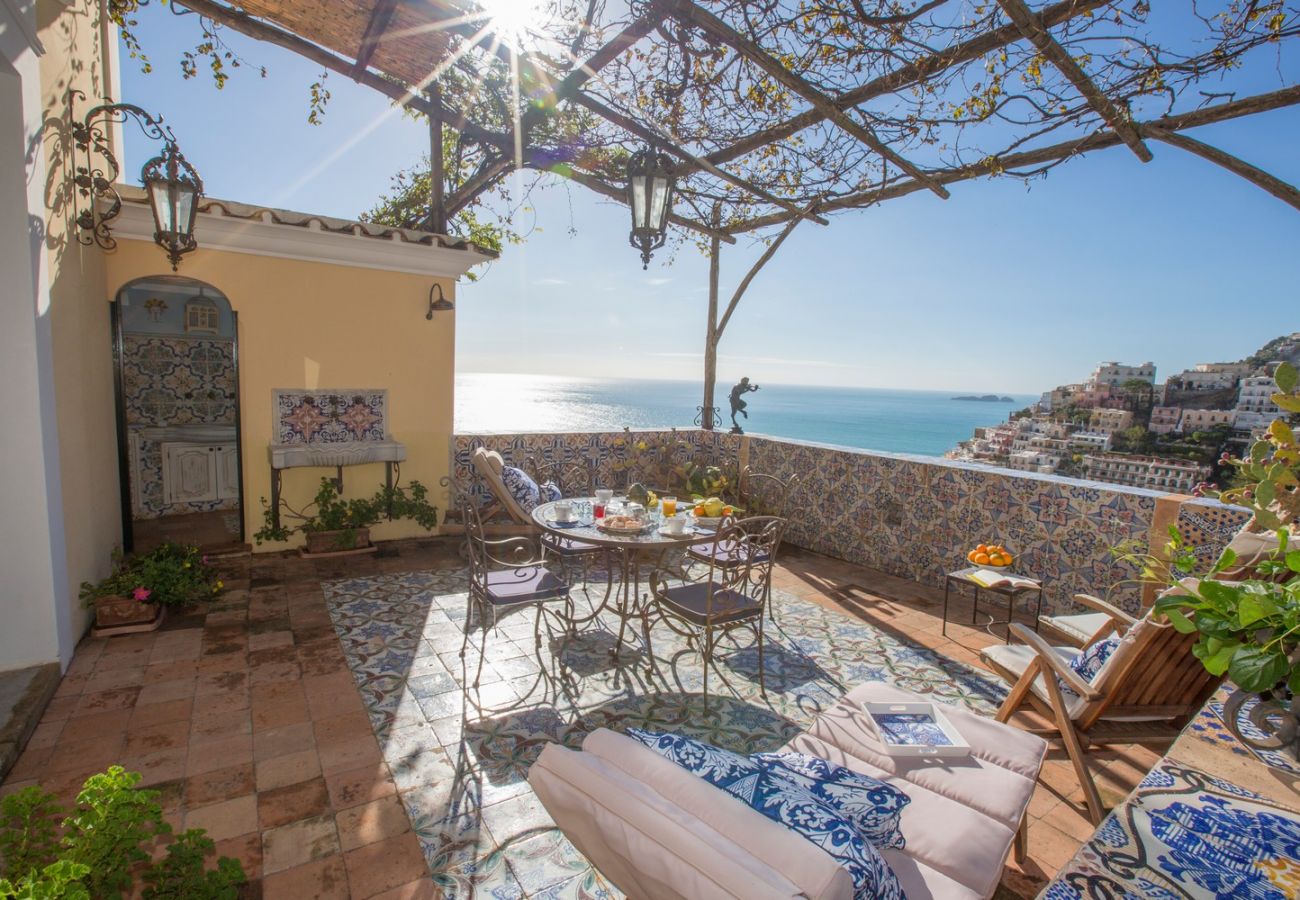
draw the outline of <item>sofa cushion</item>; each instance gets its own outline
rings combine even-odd
[[[885,900],[903,900],[902,890],[896,878],[877,850],[858,833],[851,822],[799,784],[754,764],[744,757],[685,736],[628,729],[629,736],[748,805],[770,819],[783,825],[832,856],[853,877],[855,897]]]
[[[847,900],[853,895],[853,884],[849,875],[830,855],[792,832],[630,738],[606,729],[596,729],[583,742],[584,755],[595,757],[620,770],[633,782],[651,787],[657,796],[670,805],[673,815],[706,826],[726,840],[742,847],[793,883],[802,897]],[[567,835],[571,825],[551,813]],[[669,828],[675,820],[665,816],[659,823]],[[604,872],[605,868],[600,859],[590,858]],[[600,785],[591,784],[591,791],[603,790]]]
[[[546,746],[528,774],[528,781],[550,815],[573,844],[611,883],[630,896],[661,900],[787,900],[798,897],[844,900],[849,894],[823,875],[820,893],[799,886],[749,846],[719,832],[705,818],[665,797],[651,781],[632,777],[614,764],[593,754],[573,751],[555,743]],[[723,796],[752,825],[781,829],[750,809]],[[718,791],[664,760],[664,765],[713,793],[712,805],[719,806]],[[843,877],[841,886],[851,884],[846,874],[822,853],[825,862]],[[732,833],[745,834],[745,826],[731,826]],[[790,835],[786,841],[805,843]],[[653,754],[629,741],[637,749]]]
[[[553,481],[548,480],[543,482],[538,485],[539,495],[539,502],[544,503],[557,501],[563,499],[563,494],[559,486]]]
[[[501,481],[514,500],[526,513],[530,513],[540,504],[540,490],[536,482],[526,473],[520,469],[510,466],[504,466],[501,470]]]
[[[813,756],[787,751],[753,754],[749,758],[761,766],[774,767],[777,773],[796,782],[830,805],[851,822],[861,835],[878,849],[902,848],[906,845],[899,828],[899,819],[910,798],[905,792],[878,779]]]

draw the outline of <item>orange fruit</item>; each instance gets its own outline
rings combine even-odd
[[[968,561],[974,562],[977,555],[977,551],[973,550],[967,553],[967,557]]]
[[[1006,565],[1011,565],[1014,561],[1014,557],[1009,554],[1005,555]]]
[[[990,548],[985,544],[981,543],[974,549],[978,553],[986,553]]]
[[[984,552],[976,552],[973,561],[979,565],[986,565],[990,563],[990,555]]]

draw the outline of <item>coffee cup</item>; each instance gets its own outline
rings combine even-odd
[[[679,535],[684,533],[686,524],[684,517],[674,517],[664,518],[663,526],[666,532],[672,535]]]
[[[572,503],[568,501],[557,501],[553,507],[555,521],[565,523],[570,522],[574,520],[574,513]]]

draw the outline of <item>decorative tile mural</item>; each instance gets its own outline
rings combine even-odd
[[[146,520],[164,515],[237,508],[238,498],[170,505],[163,503],[161,443],[139,436],[142,428],[184,425],[235,425],[237,405],[233,344],[230,339],[127,333],[123,335],[122,367],[123,393],[128,428],[133,434],[131,468],[134,479],[133,517]]]
[[[1208,499],[1195,499],[1185,502],[1180,506],[1176,524],[1180,533],[1194,548],[1198,560],[1207,568],[1215,562],[1231,539],[1252,516],[1246,508],[1230,506]]]
[[[483,503],[489,499],[488,490],[474,475],[470,456],[478,445],[501,452],[507,463],[528,469],[533,462],[593,465],[599,481],[619,488],[639,479],[652,487],[666,486],[657,474],[685,461],[716,464],[734,472],[744,440],[751,470],[788,478],[796,473],[802,481],[790,499],[790,525],[785,538],[795,545],[940,588],[945,573],[965,566],[965,553],[976,544],[996,539],[1018,556],[1016,570],[1045,580],[1044,614],[1080,611],[1071,595],[1084,592],[1105,597],[1131,612],[1139,611],[1141,599],[1136,567],[1115,559],[1110,549],[1132,541],[1147,545],[1159,492],[916,456],[870,452],[763,437],[691,429],[671,432],[464,434],[454,437],[452,470],[455,481]],[[1199,499],[1185,504],[1178,520],[1188,539],[1214,557],[1244,519],[1242,510]],[[674,447],[665,461],[655,451],[667,443]]]
[[[366,441],[383,441],[387,439],[387,391],[380,389],[331,389],[319,391],[297,390],[278,390],[274,392],[273,425],[276,444],[321,444]]]

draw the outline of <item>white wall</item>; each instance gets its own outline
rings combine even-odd
[[[7,418],[0,463],[0,670],[70,658],[71,646],[60,647],[60,631],[66,644],[71,636],[67,603],[69,591],[64,545],[57,428],[54,413],[51,336],[48,295],[44,283],[44,161],[40,137],[42,118],[39,62],[27,36],[33,33],[30,7],[0,4],[0,273],[0,406]],[[29,17],[23,24],[13,20],[14,13]]]

